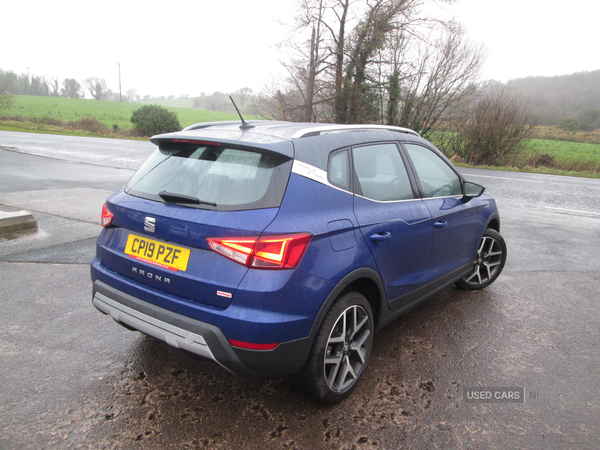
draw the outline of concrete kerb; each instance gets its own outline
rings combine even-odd
[[[36,230],[38,226],[35,218],[31,212],[22,210],[23,211],[7,212],[0,211],[0,236],[20,231],[31,230]]]

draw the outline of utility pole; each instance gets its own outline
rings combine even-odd
[[[120,66],[121,68],[121,63],[117,63],[119,67],[119,94],[120,102],[122,101],[121,92],[121,71]]]
[[[30,80],[29,71],[29,67],[26,67],[27,71],[27,95],[30,95]]]

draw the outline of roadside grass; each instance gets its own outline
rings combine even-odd
[[[525,155],[526,161],[535,165],[545,165],[551,168],[554,168],[571,171],[579,171],[600,172],[600,144],[589,143],[571,142],[541,139],[531,139],[526,148]]]
[[[600,174],[587,171],[573,171],[549,168],[544,166],[537,167],[527,166],[521,168],[513,166],[495,166],[491,165],[475,166],[459,162],[454,162],[454,165],[459,167],[472,168],[495,170],[511,172],[515,172],[532,173],[576,177],[600,179]]]
[[[552,140],[547,138],[551,134],[543,134],[546,138],[533,138],[525,141],[523,151],[505,166],[495,166],[487,165],[478,167],[500,170],[550,174],[569,176],[600,178],[600,143],[596,143],[596,135],[600,136],[600,129],[587,133],[580,132],[577,138],[581,140],[589,139],[591,142],[571,142],[564,140]],[[448,155],[455,165],[463,167],[476,167],[467,163],[457,155],[450,154]],[[440,148],[440,136],[433,134],[431,138],[432,142]],[[548,129],[557,127],[543,127]],[[537,132],[533,136],[540,136]]]
[[[485,168],[496,170],[512,171],[592,178],[600,178],[600,144],[557,141],[542,139],[530,139],[526,144],[523,153],[514,159],[509,166],[479,166],[479,168]],[[476,167],[465,163],[453,159],[454,165],[465,167]]]
[[[0,130],[4,131],[25,132],[44,134],[71,135],[74,136],[100,137],[105,137],[123,139],[148,140],[148,137],[143,137],[137,136],[129,130],[121,130],[115,133],[110,129],[101,124],[104,128],[100,131],[93,131],[82,129],[78,129],[68,125],[53,125],[46,122],[54,122],[54,120],[42,119],[35,122],[24,120],[26,118],[18,118],[21,120],[3,120],[0,116]]]

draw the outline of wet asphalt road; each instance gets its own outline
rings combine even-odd
[[[0,449],[82,448],[99,449],[272,449],[375,449],[600,448],[600,315],[597,308],[600,283],[600,180],[464,169],[467,179],[483,184],[498,199],[509,256],[504,273],[489,289],[477,293],[448,289],[376,334],[371,361],[360,386],[346,402],[330,408],[316,404],[297,390],[293,378],[248,380],[231,374],[212,362],[197,359],[138,333],[127,331],[92,308],[88,263],[93,254],[101,204],[110,193],[122,185],[153,148],[152,144],[87,139],[77,152],[78,139],[0,132],[0,210],[32,210],[41,228],[36,234],[0,240],[0,379]],[[470,387],[523,387],[526,403],[467,403],[463,389]]]

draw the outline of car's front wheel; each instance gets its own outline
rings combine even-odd
[[[370,355],[374,330],[372,311],[369,303],[362,294],[354,292],[350,292],[341,296],[332,306],[325,318],[317,335],[309,358],[301,374],[301,380],[308,393],[323,403],[334,404],[344,400],[353,390],[365,370]]]
[[[468,290],[473,290],[485,288],[495,281],[503,270],[506,261],[507,253],[506,244],[501,234],[492,229],[486,229],[483,234],[477,251],[472,271],[457,282],[456,285],[460,288]]]

